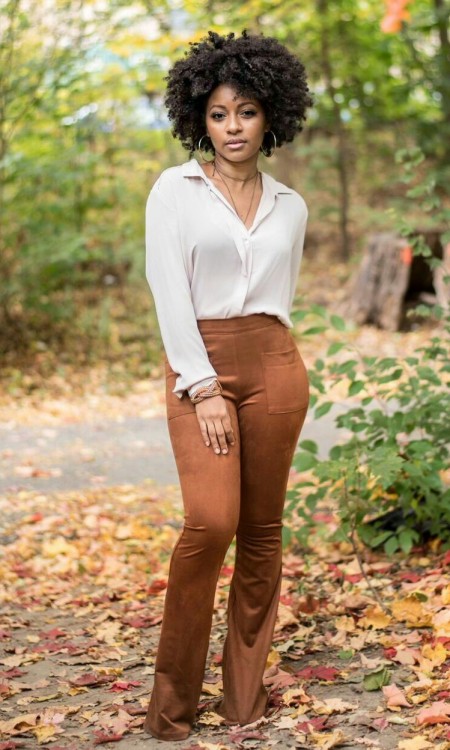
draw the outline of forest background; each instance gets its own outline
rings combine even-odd
[[[151,686],[171,552],[183,523],[179,484],[168,485],[175,472],[165,422],[163,350],[153,304],[145,278],[144,215],[147,193],[162,170],[189,158],[172,136],[163,103],[165,76],[172,63],[211,28],[222,33],[248,31],[274,35],[304,61],[315,102],[301,135],[269,159],[261,156],[260,166],[304,196],[310,213],[293,314],[293,332],[310,376],[311,403],[289,479],[284,528],[283,586],[274,640],[264,679],[270,691],[270,716],[250,732],[229,732],[210,704],[221,692],[220,651],[226,628],[226,605],[234,564],[232,544],[220,574],[210,655],[196,731],[218,750],[252,740],[287,747],[370,747],[382,750],[450,750],[450,491],[448,434],[450,351],[448,302],[431,291],[405,302],[400,330],[379,330],[373,323],[357,324],[347,306],[371,236],[387,230],[401,236],[401,264],[423,257],[434,271],[441,262],[420,239],[420,231],[438,235],[441,250],[450,247],[450,0],[257,0],[157,1],[91,0],[0,0],[0,601],[2,608],[0,655],[0,750],[52,742],[71,750],[115,741],[129,748],[152,747],[142,728]]]
[[[85,366],[103,360],[112,374],[147,376],[156,372],[161,353],[161,343],[144,274],[144,204],[148,193],[160,170],[189,158],[172,136],[163,105],[164,77],[173,61],[182,55],[188,42],[198,40],[210,29],[240,32],[243,28],[276,36],[304,61],[316,103],[302,134],[271,159],[263,158],[262,168],[299,190],[309,205],[309,217],[303,272],[308,275],[308,263],[321,265],[331,288],[341,287],[357,266],[369,232],[398,228],[398,220],[432,228],[443,220],[435,209],[446,194],[436,169],[448,163],[450,136],[450,48],[448,30],[449,3],[444,0],[419,0],[384,4],[373,0],[249,2],[108,2],[0,0],[0,349],[3,377],[11,385],[36,387],[39,373],[45,378],[68,365]],[[405,173],[417,192],[407,197]],[[299,302],[309,287],[299,283]]]

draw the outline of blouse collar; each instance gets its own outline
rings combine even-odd
[[[198,161],[194,157],[180,166],[184,177],[202,177],[207,184],[209,184],[208,179]],[[262,172],[263,177],[267,191],[274,195],[283,193],[292,194],[294,191],[276,180],[270,175],[268,173]]]

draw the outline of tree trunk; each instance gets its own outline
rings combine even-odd
[[[442,266],[433,272],[423,256],[414,256],[412,249],[407,240],[392,232],[375,233],[369,237],[367,248],[351,292],[347,313],[358,324],[371,323],[389,331],[397,331],[402,327],[407,302],[411,300],[439,303],[443,308],[448,305],[448,287],[444,282],[444,270]],[[417,230],[415,234],[423,236],[434,257],[444,259],[444,252],[440,239],[441,232],[428,230],[421,231]]]
[[[338,144],[337,151],[337,169],[340,186],[340,195],[339,218],[341,241],[340,255],[343,260],[348,260],[351,250],[351,243],[348,228],[349,202],[349,182],[348,169],[349,159],[347,139],[347,132],[342,121],[340,107],[336,99],[336,90],[333,84],[333,69],[331,61],[327,14],[328,8],[328,0],[317,0],[317,10],[322,21],[321,38],[321,55],[326,89],[332,103]]]

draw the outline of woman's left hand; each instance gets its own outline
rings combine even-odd
[[[219,454],[228,452],[227,439],[232,446],[235,442],[235,439],[227,406],[225,399],[220,395],[203,399],[195,405],[201,432],[206,446],[212,445],[215,453]]]

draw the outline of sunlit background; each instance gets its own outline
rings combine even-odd
[[[176,2],[101,2],[1,0],[0,5],[0,276],[0,349],[5,368],[40,362],[51,370],[56,352],[59,362],[93,362],[99,354],[116,361],[127,346],[130,366],[150,373],[162,350],[144,277],[144,205],[149,190],[160,171],[189,157],[172,137],[163,102],[164,77],[174,61],[209,29],[223,32],[248,30],[276,36],[304,61],[315,100],[303,133],[271,159],[261,158],[260,167],[301,192],[310,207],[303,273],[316,263],[339,289],[357,266],[370,232],[397,229],[399,219],[410,219],[417,225],[432,227],[436,216],[406,194],[405,174],[410,181],[427,179],[429,169],[448,163],[450,123],[450,62],[447,24],[449,5],[442,0],[420,0],[383,3],[378,0],[317,0]],[[410,174],[399,156],[402,149],[411,149]],[[299,280],[300,298],[306,289]],[[324,301],[322,291],[315,301]]]

